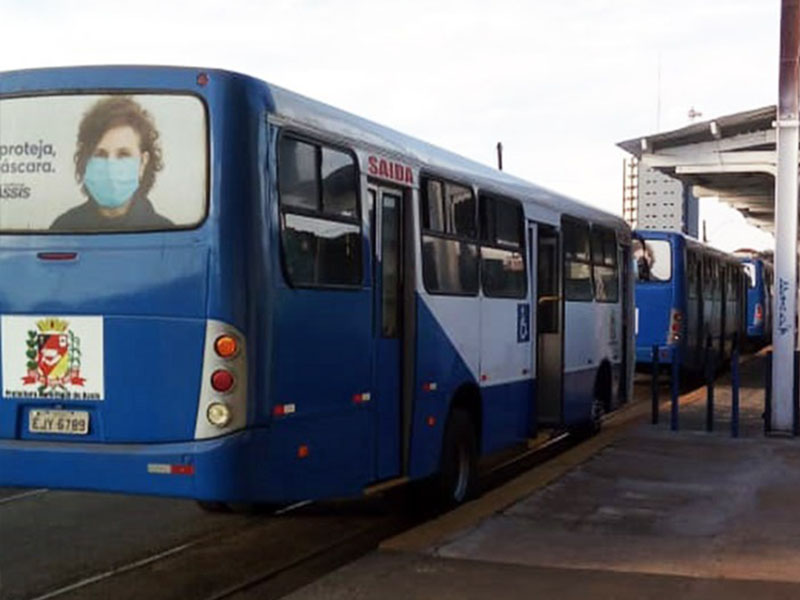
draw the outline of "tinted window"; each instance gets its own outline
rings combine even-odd
[[[596,226],[592,228],[592,254],[594,289],[594,298],[601,302],[617,302],[619,298],[619,285],[616,255],[617,251],[615,235],[613,231]]]
[[[282,215],[282,238],[285,255],[285,266],[288,279],[293,285],[308,286],[342,285],[347,286],[357,285],[361,282],[360,248],[361,240],[360,231],[357,225],[322,219],[287,212]]]
[[[319,207],[319,187],[316,146],[289,138],[284,138],[281,142],[279,150],[279,184],[281,205],[285,208],[291,207],[317,211]]]
[[[473,238],[477,237],[475,199],[471,189],[465,186],[433,179],[427,179],[422,200],[422,224],[424,229],[433,232],[468,238]]]
[[[606,230],[603,236],[604,258],[604,264],[610,266],[615,266],[617,263],[617,250],[616,237],[614,231]]]
[[[422,240],[423,260],[423,278],[426,289],[432,293],[467,295],[476,295],[478,290],[478,272],[477,245],[463,241],[443,238],[431,235],[424,235]]]
[[[597,266],[594,269],[595,297],[597,301],[604,302],[617,302],[619,298],[619,285],[617,271],[613,267]]]
[[[564,259],[565,295],[567,300],[580,301],[591,301],[593,296],[590,257],[590,234],[589,226],[584,223],[565,219],[562,223],[564,250]]]
[[[566,257],[571,260],[583,261],[588,263],[590,260],[590,246],[589,227],[586,223],[581,223],[569,220],[565,220],[563,224],[564,236],[564,249]]]
[[[279,141],[279,160],[278,169],[281,215],[281,234],[285,273],[288,283],[297,286],[358,286],[362,277],[361,233],[357,204],[357,174],[354,161],[348,153],[285,136]]]
[[[523,212],[520,203],[510,200],[480,196],[481,236],[483,243],[481,251],[481,277],[484,294],[489,297],[524,298],[527,292],[527,280],[524,256]]]
[[[475,199],[471,189],[465,186],[441,180],[428,178],[423,187],[421,202],[422,226],[425,233],[422,240],[423,279],[427,290],[432,293],[467,295],[478,294],[478,248],[475,242],[477,235]]]
[[[400,303],[401,251],[400,234],[402,197],[384,192],[382,196],[381,251],[381,279],[382,301],[381,311],[382,319],[382,336],[387,337],[398,337],[400,328]]]
[[[434,180],[428,180],[422,202],[422,212],[423,228],[431,231],[444,232],[445,228],[444,195],[444,187],[442,182]]]
[[[483,246],[481,250],[482,266],[482,282],[484,293],[488,296],[519,298],[524,298],[526,294],[526,273],[525,264],[522,253],[498,248]]]
[[[477,234],[475,203],[475,199],[471,189],[448,182],[445,186],[445,205],[447,218],[447,233],[464,237],[475,238]]]
[[[602,229],[595,227],[592,231],[591,237],[592,247],[592,260],[593,264],[603,264],[604,260],[603,233]]]
[[[588,263],[581,263],[573,261],[568,261],[565,266],[566,267],[565,278],[565,294],[567,300],[578,301],[591,301],[593,296],[592,291],[591,268]]]
[[[354,218],[357,214],[356,171],[353,159],[350,154],[322,147],[321,174],[323,193],[323,211],[328,214]]]
[[[699,273],[699,262],[697,257],[694,252],[689,252],[688,255],[687,279],[688,287],[688,296],[694,299],[698,297],[699,286],[700,282]]]

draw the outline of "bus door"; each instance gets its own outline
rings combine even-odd
[[[632,264],[631,247],[627,245],[620,246],[621,254],[621,296],[622,302],[621,306],[622,324],[622,347],[620,375],[617,398],[622,403],[628,399],[629,377],[629,362],[632,350],[630,346],[631,334],[630,327],[633,322],[634,309],[633,305],[632,274],[631,270]]]
[[[369,186],[370,200],[373,207],[374,305],[374,316],[373,327],[375,344],[372,389],[375,395],[374,401],[376,420],[377,478],[382,479],[399,475],[401,469],[402,383],[403,280],[403,246],[402,242],[403,220],[403,191],[396,188]]]
[[[555,227],[538,224],[538,236],[531,235],[531,280],[535,275],[536,287],[536,375],[536,393],[539,423],[546,425],[557,425],[562,422],[563,370],[563,312],[559,234]],[[532,251],[535,243],[535,255]]]

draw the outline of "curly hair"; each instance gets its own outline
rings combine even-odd
[[[86,166],[100,140],[109,129],[122,126],[129,126],[140,136],[140,151],[148,153],[149,157],[139,187],[140,194],[147,196],[155,181],[155,174],[163,168],[162,153],[158,138],[159,133],[150,114],[129,96],[112,96],[98,101],[85,113],[79,127],[76,151],[74,156],[75,168],[75,176],[78,183],[83,184]]]

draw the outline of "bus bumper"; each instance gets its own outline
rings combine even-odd
[[[241,477],[241,459],[247,455],[246,451],[252,442],[252,434],[243,432],[216,439],[182,443],[154,444],[110,444],[50,442],[23,440],[0,440],[0,486],[73,489],[157,495],[203,499],[238,498],[246,491],[247,477]]]
[[[23,440],[0,440],[0,487],[54,488],[191,498],[200,500],[282,502],[307,498],[309,490],[296,483],[303,474],[274,442],[274,438],[267,429],[250,429],[216,439],[178,443],[154,444],[107,444],[51,442]],[[269,454],[281,464],[278,468],[269,468]]]

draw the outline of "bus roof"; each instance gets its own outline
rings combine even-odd
[[[476,184],[483,189],[601,224],[629,234],[630,228],[622,218],[569,197],[557,193],[519,178],[350,113],[271,84],[266,84],[275,102],[275,114],[286,122],[334,135],[344,140],[368,145],[412,163],[421,168],[431,170]]]

